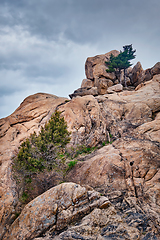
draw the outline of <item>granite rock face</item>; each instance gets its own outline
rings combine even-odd
[[[3,239],[20,239],[32,239],[37,236],[38,236],[50,227],[52,227],[52,230],[57,231],[64,229],[68,224],[83,217],[85,215],[89,213],[96,208],[106,208],[110,203],[107,197],[101,197],[99,192],[93,191],[88,191],[85,187],[81,187],[81,186],[74,183],[64,183],[52,188],[36,198],[28,204],[27,204],[18,218],[14,222],[7,233],[5,235]]]
[[[12,158],[16,153],[20,145],[25,138],[35,131],[38,132],[47,120],[48,121],[52,114],[55,110],[57,106],[65,102],[66,98],[59,98],[53,95],[40,93],[28,97],[24,100],[16,111],[12,114],[6,118],[0,120],[0,177],[1,181],[0,188],[0,237],[1,240],[4,233],[10,224],[14,221],[15,215],[15,207],[18,201],[18,194],[16,190],[16,186],[12,179]]]
[[[132,71],[131,78],[132,83],[136,88],[139,84],[144,83],[150,80],[156,75],[160,74],[160,62],[158,62],[151,68],[147,68],[149,69],[143,70],[143,69],[140,62],[138,62],[134,67]]]
[[[111,53],[112,54],[115,56],[116,56],[120,53],[118,52],[120,51],[114,50],[108,53],[100,55],[94,56],[96,57],[91,57],[87,58],[85,65],[85,71],[87,79],[89,79],[93,80],[101,76],[108,78],[112,80],[116,77],[115,76],[113,73],[108,73],[104,70],[106,70],[105,61],[108,61],[110,57]]]
[[[104,95],[108,93],[112,93],[115,92],[110,90],[110,87],[114,88],[113,84],[114,85],[116,85],[120,83],[120,79],[121,79],[121,83],[124,87],[125,85],[130,91],[130,87],[132,88],[131,90],[135,89],[135,88],[144,83],[151,80],[154,76],[160,74],[160,62],[158,62],[151,68],[149,68],[145,70],[143,69],[141,63],[139,62],[133,67],[134,68],[130,67],[126,70],[126,77],[124,81],[124,73],[125,72],[121,71],[120,77],[117,71],[110,73],[106,72],[107,66],[106,62],[110,60],[110,55],[112,54],[116,57],[119,53],[119,51],[115,50],[113,50],[109,52],[108,53],[87,58],[85,65],[85,67],[86,79],[83,80],[80,88],[74,91],[74,93],[69,95],[71,99],[72,98],[77,96],[94,95],[92,96],[100,95]],[[126,85],[125,83],[126,80]],[[122,88],[121,91],[123,90]]]
[[[146,81],[138,81],[145,72],[138,63],[139,75],[134,75],[136,89],[124,89],[120,92],[112,91],[117,86],[111,78],[104,76],[96,78],[95,72],[89,70],[90,65],[99,67],[99,61],[104,61],[99,57],[88,60],[87,79],[83,81],[82,87],[88,91],[96,87],[97,93],[88,95],[75,96],[70,100],[52,95],[39,93],[26,98],[17,110],[6,118],[0,120],[0,239],[49,239],[93,239],[97,240],[114,239],[160,239],[160,153],[160,81],[159,62],[145,74],[147,80],[151,73],[151,79]],[[43,125],[47,122],[55,110],[59,110],[67,123],[68,129],[71,133],[71,140],[68,146],[75,147],[82,144],[90,148],[97,146],[101,148],[87,155],[80,156],[77,163],[73,169],[67,172],[62,180],[67,182],[56,186],[57,182],[55,176],[51,176],[52,183],[51,188],[31,201],[24,207],[20,215],[16,218],[16,207],[18,203],[18,196],[17,187],[12,177],[12,158],[16,155],[21,142],[35,131],[38,132]],[[127,71],[130,79],[134,68]],[[111,87],[112,93],[106,91]]]
[[[90,147],[96,146],[99,143],[101,143],[107,139],[109,134],[106,128],[106,122],[104,116],[102,115],[101,108],[98,103],[96,99],[91,95],[87,95],[89,96],[79,97],[75,98],[70,101],[64,105],[58,107],[58,110],[61,111],[67,123],[68,127],[68,129],[71,133],[71,144],[74,145],[83,144]]]

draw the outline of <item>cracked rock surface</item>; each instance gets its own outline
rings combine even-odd
[[[65,98],[61,98],[48,94],[37,94],[27,97],[17,110],[6,118],[0,120],[0,239],[82,239],[94,239],[98,240],[113,239],[160,239],[160,140],[160,75],[156,74],[151,80],[138,86],[136,90],[117,93],[94,96],[90,95],[74,98],[70,101]],[[68,125],[68,129],[71,133],[71,146],[82,144],[92,147],[105,143],[106,145],[90,154],[81,157],[76,165],[66,176],[66,183],[54,187],[36,198],[26,205],[19,216],[15,220],[15,208],[18,201],[18,195],[16,186],[12,178],[12,159],[23,140],[34,131],[38,132],[43,124],[48,121],[55,109],[61,111]]]

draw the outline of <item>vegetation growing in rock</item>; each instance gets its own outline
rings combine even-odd
[[[19,198],[21,202],[26,203],[33,198],[54,186],[65,180],[66,174],[75,166],[80,155],[85,155],[90,153],[110,142],[106,142],[99,146],[95,147],[90,147],[83,145],[79,145],[73,148],[74,147],[69,148],[65,146],[70,142],[70,134],[67,129],[67,125],[63,117],[60,116],[60,112],[56,111],[51,117],[51,119],[45,125],[38,134],[34,133],[29,136],[21,145],[18,152],[17,156],[14,160],[13,167],[14,176],[18,186]]]
[[[48,123],[46,123],[44,127],[42,127],[40,132],[38,136],[35,132],[21,144],[18,155],[17,154],[16,164],[19,169],[25,173],[32,173],[39,172],[46,168],[50,171],[54,166],[54,161],[60,154],[64,152],[64,148],[69,141],[70,141],[70,137],[69,136],[70,134],[67,129],[67,125],[63,117],[60,117],[60,112],[56,111],[52,116]],[[52,159],[50,155],[50,154],[52,151]]]
[[[71,169],[76,165],[77,161],[78,160],[72,160],[74,161],[70,161],[68,164],[68,169],[66,170],[70,170]]]
[[[37,135],[35,132],[21,144],[19,151],[15,160],[14,161],[13,167],[15,174],[14,174],[17,181],[21,186],[21,190],[20,199],[22,202],[26,202],[29,197],[29,191],[33,188],[32,183],[32,177],[45,170],[50,171],[57,168],[60,168],[60,165],[64,163],[66,152],[65,146],[70,140],[70,134],[67,129],[67,125],[63,117],[60,116],[60,112],[56,111],[51,117],[48,123],[47,122],[43,128],[42,126],[40,133]]]
[[[108,68],[106,71],[112,73],[110,72],[114,72],[118,73],[120,81],[120,83],[122,83],[121,78],[121,71],[124,70],[124,77],[125,87],[126,85],[126,69],[133,65],[130,62],[130,60],[134,59],[136,57],[135,54],[136,50],[133,50],[132,45],[131,43],[131,45],[127,45],[123,46],[123,51],[120,51],[120,54],[117,56],[116,57],[112,54],[111,53],[110,58],[108,62],[105,62]]]

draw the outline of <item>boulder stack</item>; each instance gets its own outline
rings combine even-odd
[[[81,86],[81,87],[74,91],[75,92],[69,95],[69,96],[72,100],[72,98],[77,96],[94,95],[92,96],[103,95],[108,93],[112,93],[116,90],[113,89],[120,89],[119,85],[115,87],[112,88],[112,91],[108,89],[114,85],[115,85],[119,84],[119,80],[117,75],[113,72],[114,73],[110,73],[106,72],[107,67],[106,62],[110,60],[110,55],[113,54],[114,56],[118,56],[119,52],[120,51],[114,50],[111,51],[105,54],[99,55],[92,57],[88,57],[85,64],[85,69],[86,79],[83,79]],[[130,67],[126,70],[126,83],[128,87],[127,90],[131,89],[131,90],[136,87],[140,84],[150,80],[152,79],[154,75],[156,75],[160,74],[160,62],[156,63],[153,67],[145,70],[144,71],[140,62],[136,62],[138,63],[133,67],[134,68]],[[124,85],[124,74],[122,71],[121,75],[122,85]],[[121,87],[121,92],[123,89],[123,87]]]

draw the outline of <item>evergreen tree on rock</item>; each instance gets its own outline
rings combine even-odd
[[[131,43],[131,45],[127,45],[123,46],[123,51],[120,51],[120,54],[116,57],[112,54],[111,53],[110,58],[108,62],[105,62],[108,68],[106,71],[111,73],[112,72],[116,72],[117,75],[117,72],[119,76],[119,80],[122,85],[121,75],[121,71],[124,70],[124,76],[125,88],[126,86],[126,69],[133,65],[130,62],[130,60],[134,59],[136,56],[135,54],[136,50],[133,50],[132,45]]]

